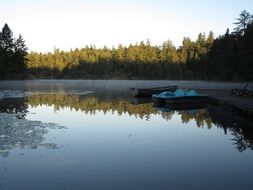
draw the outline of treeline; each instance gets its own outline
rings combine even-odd
[[[6,79],[6,78],[10,79],[25,78],[27,75],[27,61],[26,57],[27,53],[27,48],[23,39],[21,35],[20,34],[18,38],[13,38],[13,34],[11,30],[8,25],[9,24],[5,24],[0,32],[0,79]]]
[[[28,74],[33,78],[60,78],[83,79],[167,79],[190,80],[200,79],[205,80],[240,81],[253,81],[253,16],[246,11],[242,11],[234,24],[236,27],[231,34],[228,29],[225,34],[215,39],[212,31],[206,37],[205,33],[200,33],[195,41],[188,38],[184,38],[181,46],[176,48],[170,40],[166,41],[161,46],[151,45],[149,40],[127,46],[120,45],[116,48],[97,48],[93,45],[78,49],[67,51],[62,51],[57,49],[52,53],[43,53],[31,52],[26,56],[27,49],[21,36],[17,39],[12,39],[12,33],[7,24],[3,28],[1,33],[0,62],[0,70],[1,78],[12,78],[12,76]]]
[[[95,79],[191,79],[195,77],[193,72],[188,69],[188,65],[186,63],[193,59],[197,61],[202,59],[210,49],[214,40],[213,33],[211,31],[207,38],[204,33],[200,33],[196,41],[194,42],[189,38],[184,38],[182,46],[177,49],[169,40],[165,42],[160,46],[152,46],[149,40],[132,45],[126,46],[120,45],[116,48],[111,49],[106,47],[102,48],[96,48],[93,46],[86,46],[85,48],[72,50],[66,52],[56,49],[53,54],[50,52],[45,54],[33,52],[28,55],[29,62],[28,65],[30,73],[36,77],[57,78],[72,78]]]
[[[28,65],[30,73],[36,77],[43,78],[71,78],[94,79],[177,79],[182,80],[186,79],[223,80],[230,81],[234,80],[239,81],[248,81],[253,80],[253,32],[252,15],[243,10],[236,20],[236,27],[231,34],[228,29],[225,34],[215,39],[212,31],[207,37],[204,33],[200,33],[195,42],[188,38],[184,38],[181,46],[177,49],[169,40],[165,42],[160,46],[152,46],[149,40],[132,45],[126,46],[120,45],[116,48],[97,48],[93,46],[67,51],[61,51],[57,49],[52,53],[45,54],[33,52],[28,55],[29,63]]]
[[[188,68],[192,71],[197,75],[201,76],[202,72],[202,78],[207,79],[216,79],[229,81],[233,80],[252,81],[253,79],[253,16],[249,13],[243,10],[235,22],[236,27],[232,33],[230,33],[228,28],[224,35],[220,36],[213,42],[212,46],[205,56],[197,62],[194,58],[188,62]]]

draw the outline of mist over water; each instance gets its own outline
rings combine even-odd
[[[35,81],[36,85],[30,82],[19,85],[1,86],[1,91],[8,90],[19,93],[27,93],[22,97],[14,97],[0,100],[0,189],[155,189],[216,189],[251,189],[253,185],[251,178],[253,149],[253,123],[230,113],[215,105],[207,104],[196,107],[156,107],[151,101],[142,102],[133,98],[126,87],[116,88],[116,83],[100,82],[96,81],[76,82],[54,81],[47,86],[43,85],[43,81]]]

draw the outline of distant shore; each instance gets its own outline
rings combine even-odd
[[[239,113],[242,113],[242,116],[251,117],[253,116],[253,101],[252,97],[241,97],[235,96],[230,94],[231,89],[236,88],[242,89],[248,83],[251,87],[253,83],[222,82],[194,81],[161,80],[54,80],[43,79],[39,80],[30,80],[4,81],[0,81],[0,99],[7,98],[16,98],[25,97],[31,95],[35,93],[59,93],[76,94],[83,95],[91,93],[99,94],[101,97],[105,98],[112,95],[119,97],[132,97],[131,93],[130,88],[144,88],[164,86],[171,85],[178,85],[178,88],[187,89],[193,89],[210,95],[211,98],[215,100],[219,103],[232,109]]]
[[[133,87],[138,88],[145,88],[161,86],[172,85],[178,85],[179,88],[192,89],[223,89],[240,88],[244,86],[247,82],[220,82],[206,81],[174,80],[75,80],[53,79],[37,79],[35,80],[6,80],[0,81],[0,89],[10,89],[29,90],[33,90],[46,89],[50,88],[59,89],[63,90],[65,88],[69,89],[70,88],[76,89],[95,88],[102,88],[115,90],[120,89],[128,89]]]
[[[178,88],[187,89],[194,89],[201,92],[202,91],[206,92],[206,93],[215,95],[221,92],[228,94],[231,89],[236,88],[243,88],[246,83],[224,82],[218,82],[196,81],[188,81],[166,80],[69,80],[42,79],[38,80],[12,80],[0,81],[0,99],[7,98],[24,97],[33,94],[34,92],[39,93],[53,93],[57,92],[79,94],[85,92],[91,91],[104,97],[106,93],[112,93],[118,96],[131,96],[132,94],[129,88],[146,88],[163,86],[174,85],[178,85]]]

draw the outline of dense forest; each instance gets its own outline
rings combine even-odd
[[[18,38],[13,38],[13,34],[8,24],[5,24],[0,32],[0,79],[7,79],[5,78],[12,79],[19,79],[24,78],[27,74],[27,48],[23,39],[21,35],[20,34]]]
[[[30,78],[57,78],[90,79],[166,79],[193,80],[197,79],[208,80],[239,81],[253,81],[253,16],[246,11],[242,11],[236,21],[234,31],[230,33],[228,28],[225,34],[215,39],[212,31],[208,35],[200,33],[195,41],[187,37],[184,38],[181,46],[176,48],[170,40],[165,41],[161,46],[152,45],[149,40],[127,46],[120,45],[116,48],[109,48],[105,46],[104,48],[97,48],[93,45],[78,49],[67,51],[62,51],[56,48],[53,52],[43,53],[31,52],[27,54],[27,49],[21,36],[17,39],[12,39],[12,33],[7,24],[3,28],[1,33],[1,45],[0,70],[2,78],[12,78],[13,74],[19,73],[24,74]]]

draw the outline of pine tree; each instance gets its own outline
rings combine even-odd
[[[14,45],[13,38],[13,34],[7,23],[6,23],[2,29],[2,32],[0,34],[0,44],[1,48],[5,49],[3,50],[10,53],[13,52]]]
[[[18,38],[14,41],[14,50],[13,59],[14,57],[13,65],[14,63],[16,73],[22,73],[22,74],[26,73],[27,64],[27,60],[26,57],[28,48],[26,47],[25,42],[23,38],[20,33]]]
[[[210,49],[214,41],[214,33],[211,31],[210,31],[208,36],[206,40],[206,48],[209,49]]]
[[[253,15],[252,15],[248,12],[245,10],[244,10],[240,13],[239,18],[236,18],[237,22],[233,23],[233,24],[237,25],[236,26],[235,30],[234,28],[235,34],[241,35],[244,35],[246,29],[248,25],[252,23],[253,21]]]

